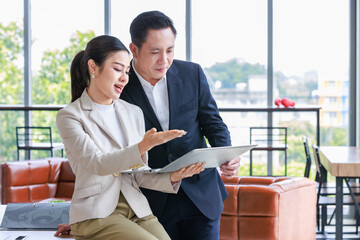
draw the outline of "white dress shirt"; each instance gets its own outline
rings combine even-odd
[[[169,106],[168,93],[166,76],[160,80],[155,84],[155,86],[152,85],[147,81],[139,74],[137,72],[134,66],[134,62],[133,64],[132,62],[134,71],[139,79],[141,84],[158,119],[163,131],[169,130]]]

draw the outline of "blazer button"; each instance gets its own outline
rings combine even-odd
[[[117,172],[113,173],[113,175],[114,177],[118,177],[120,174],[120,172]]]

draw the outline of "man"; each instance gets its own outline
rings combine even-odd
[[[207,148],[205,137],[211,146],[231,146],[229,131],[221,118],[216,104],[210,92],[204,72],[198,64],[173,59],[176,34],[176,30],[171,19],[159,11],[143,12],[135,18],[131,24],[130,31],[132,42],[129,47],[133,55],[128,86],[124,88],[120,98],[139,106],[143,111],[147,130],[154,127],[159,130],[182,129],[188,132],[185,136],[154,148],[149,153],[149,166],[153,168],[160,168],[164,166],[195,148]],[[157,217],[173,240],[182,239],[219,239],[220,218],[223,207],[223,201],[228,195],[219,174],[217,169],[207,169],[199,174],[183,180],[178,194],[174,195],[143,189],[142,190],[149,202],[153,212]],[[226,176],[236,175],[240,164],[240,158],[237,158],[221,166],[222,174]]]

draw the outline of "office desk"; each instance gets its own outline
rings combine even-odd
[[[321,162],[330,174],[336,177],[336,240],[343,240],[343,182],[344,178],[351,178],[360,177],[360,147],[344,146],[323,146],[319,148],[319,151]]]
[[[75,239],[72,237],[68,236],[56,237],[54,236],[55,230],[51,230],[47,231],[48,230],[38,231],[26,231],[20,230],[14,231],[8,231],[0,228],[0,239],[3,240],[13,240],[17,238],[19,236],[29,236],[23,240],[52,240],[71,239]],[[1,222],[5,211],[6,205],[0,205],[0,224]]]

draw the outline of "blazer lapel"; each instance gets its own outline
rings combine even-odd
[[[131,100],[127,102],[129,102],[138,106],[142,109],[144,115],[158,130],[162,130],[162,128],[153,109],[137,76],[132,67],[131,66],[130,73],[130,77],[131,75],[129,82],[125,88],[126,90],[126,97]]]
[[[95,106],[85,90],[81,97],[81,100],[82,108],[90,111],[89,115],[92,120],[111,138],[122,148],[124,148],[118,140],[118,139],[114,134],[113,136],[113,131],[111,131],[102,117],[100,112],[95,109]]]
[[[168,89],[169,107],[169,129],[173,129],[177,127],[174,124],[175,120],[179,110],[182,87],[182,82],[180,78],[178,76],[178,71],[176,67],[172,66],[169,70],[167,74],[167,85]]]
[[[133,129],[131,120],[129,117],[129,113],[123,114],[121,114],[121,109],[124,108],[119,102],[115,102],[115,107],[116,113],[119,118],[121,126],[125,140],[128,146],[132,144],[133,144],[133,142],[131,136],[133,136],[131,130]]]

